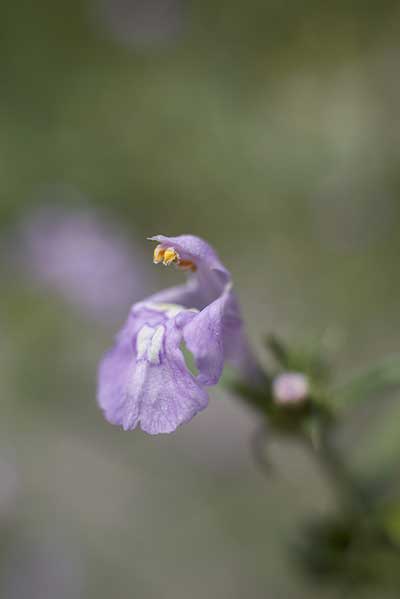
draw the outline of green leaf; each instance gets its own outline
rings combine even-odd
[[[393,390],[400,386],[400,353],[386,358],[381,362],[365,370],[359,372],[354,375],[347,381],[334,387],[331,391],[334,405],[338,407],[342,407],[355,402],[365,400],[377,394]]]

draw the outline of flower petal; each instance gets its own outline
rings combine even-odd
[[[203,240],[197,237],[190,235],[183,235],[175,237],[169,237],[160,235],[149,238],[154,241],[158,241],[162,246],[174,248],[178,253],[181,259],[186,261],[193,262],[197,269],[195,273],[189,281],[192,282],[192,288],[187,290],[190,294],[190,299],[197,303],[191,306],[185,301],[179,301],[184,305],[201,309],[221,295],[226,286],[231,280],[231,276],[228,270],[224,266],[211,246]],[[182,286],[179,288],[174,288],[174,291],[184,295],[185,291]]]
[[[205,385],[213,385],[217,383],[222,373],[226,353],[225,342],[225,333],[231,328],[241,326],[240,314],[235,311],[234,300],[232,292],[229,288],[217,299],[199,313],[185,326],[183,334],[186,345],[193,355],[199,372],[198,381]]]
[[[122,426],[125,403],[126,390],[129,374],[129,368],[133,361],[134,355],[132,348],[126,344],[119,344],[106,354],[100,364],[98,380],[98,402],[104,413],[105,418],[112,424],[118,425]]]
[[[196,273],[184,284],[165,289],[152,295],[147,301],[154,303],[172,303],[181,305],[190,308],[201,309],[204,305],[204,300],[203,300]]]
[[[182,339],[182,329],[176,324],[194,317],[194,313],[184,312],[173,318],[164,317],[163,323],[156,326],[148,323],[148,308],[141,310],[136,308],[135,327],[138,331],[132,343],[126,343],[126,331],[120,335],[116,348],[105,357],[100,368],[99,383],[99,403],[109,421],[114,424],[122,425],[125,430],[131,430],[139,424],[143,430],[151,434],[172,432],[181,424],[188,421],[198,412],[207,406],[208,398],[206,393],[187,368],[179,346]],[[157,313],[158,318],[164,315]]]
[[[182,260],[193,261],[197,267],[205,267],[210,270],[213,270],[219,273],[225,282],[230,279],[230,274],[219,259],[216,253],[210,245],[200,238],[192,235],[182,235],[174,237],[170,237],[162,235],[157,235],[148,239],[156,241],[165,247],[173,247],[179,254]]]

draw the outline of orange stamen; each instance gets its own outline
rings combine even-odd
[[[191,261],[189,260],[179,260],[177,264],[177,267],[182,270],[190,270],[194,273],[197,269],[196,265]]]
[[[165,248],[160,244],[154,249],[153,262],[157,264],[162,262],[165,266],[169,266],[170,264],[174,264],[180,269],[185,271],[190,270],[194,273],[197,269],[195,263],[190,260],[185,260],[181,259],[177,251],[173,247],[169,247]]]

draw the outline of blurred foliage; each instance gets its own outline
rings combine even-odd
[[[369,588],[374,588],[377,594],[391,587],[394,592],[398,589],[399,581],[399,574],[398,570],[399,556],[388,540],[382,537],[382,533],[373,529],[373,527],[364,522],[362,526],[352,520],[343,521],[334,518],[330,520],[326,519],[322,522],[315,522],[303,531],[303,538],[294,554],[308,574],[320,582],[329,582],[337,587],[358,592],[360,587]]]

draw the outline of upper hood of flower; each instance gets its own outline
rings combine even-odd
[[[183,235],[172,237],[161,235],[157,235],[148,239],[159,242],[157,248],[171,249],[175,250],[178,258],[177,265],[181,263],[191,263],[194,267],[194,272],[189,285],[181,286],[173,288],[160,293],[167,293],[169,301],[173,301],[186,304],[191,301],[196,303],[192,307],[200,308],[218,297],[231,282],[231,274],[222,263],[216,253],[210,245],[203,240],[193,235]],[[181,292],[185,294],[189,293],[190,297],[183,302]],[[162,298],[162,295],[156,293],[155,298]],[[173,292],[177,292],[176,296]]]

